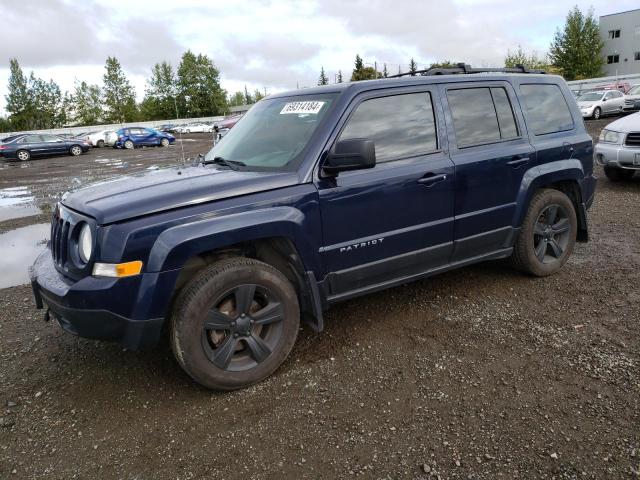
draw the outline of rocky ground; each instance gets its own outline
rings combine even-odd
[[[166,344],[144,354],[125,351],[116,345],[81,339],[63,333],[56,324],[42,322],[42,312],[35,310],[28,285],[0,289],[0,478],[113,478],[138,479],[245,478],[470,478],[580,478],[597,479],[638,478],[640,469],[640,222],[640,176],[622,185],[608,182],[599,167],[598,193],[590,215],[591,243],[578,245],[571,259],[559,274],[545,279],[528,278],[499,263],[483,264],[343,303],[326,313],[326,332],[316,335],[305,327],[290,358],[269,380],[242,391],[220,394],[200,389],[179,369]],[[28,186],[41,208],[75,182],[103,178],[124,169],[134,170],[177,161],[181,156],[180,147],[124,152],[98,149],[78,159],[64,158],[37,161],[0,168],[0,190]],[[0,222],[0,233],[48,220],[46,206],[42,214]],[[191,136],[184,143],[187,157],[208,150],[209,138]],[[611,120],[587,123],[594,137]]]

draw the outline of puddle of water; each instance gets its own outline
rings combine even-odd
[[[28,271],[28,267],[31,266],[38,254],[43,250],[50,235],[50,224],[36,224],[20,228],[0,235],[0,249],[3,258],[0,262],[0,267],[2,274],[0,277],[0,288],[6,288],[12,286],[29,283]]]
[[[0,221],[21,218],[41,213],[41,210],[34,203],[35,198],[28,187],[12,187],[0,189]]]

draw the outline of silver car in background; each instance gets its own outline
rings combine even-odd
[[[614,121],[605,127],[601,132],[598,143],[594,146],[594,153],[596,162],[603,166],[605,174],[612,181],[630,180],[636,171],[640,171],[640,112]]]
[[[627,93],[624,98],[625,98],[625,103],[624,107],[625,111],[640,110],[640,84],[633,86]]]
[[[618,114],[624,109],[624,94],[616,90],[596,90],[580,95],[576,100],[582,114],[583,118],[589,118],[598,119],[604,115]]]

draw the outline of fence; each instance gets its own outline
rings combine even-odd
[[[177,119],[173,119],[149,121],[111,124],[107,124],[88,126],[78,126],[49,129],[26,131],[5,132],[0,134],[0,138],[13,134],[24,133],[44,133],[61,134],[66,133],[74,135],[83,132],[102,130],[117,130],[121,128],[137,126],[144,127],[154,127],[166,124],[171,124],[182,125],[187,123],[208,121],[209,122],[222,120],[225,117],[219,116],[214,117],[189,118]]]
[[[640,84],[640,74],[628,74],[624,75],[612,76],[580,80],[570,81],[566,83],[573,89],[576,88],[580,90],[593,88],[597,86],[612,84],[618,82],[626,82],[630,84]]]

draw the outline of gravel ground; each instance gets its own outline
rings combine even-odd
[[[326,331],[320,335],[303,328],[291,357],[273,376],[257,386],[224,395],[199,389],[178,367],[166,343],[145,354],[126,351],[116,345],[76,338],[41,320],[42,313],[35,310],[27,285],[0,290],[0,417],[0,478],[111,478],[138,479],[245,478],[266,479],[295,478],[578,478],[601,479],[638,478],[640,467],[640,347],[638,343],[640,310],[640,176],[624,184],[609,183],[599,167],[598,192],[589,216],[592,242],[578,245],[571,259],[559,274],[545,279],[528,278],[499,263],[482,264],[340,304],[326,314]],[[37,204],[44,206],[75,182],[104,178],[122,169],[115,157],[133,170],[176,161],[180,147],[129,152],[98,150],[77,159],[65,158],[36,161],[0,169],[0,188],[23,186],[31,188]],[[44,214],[0,222],[0,232],[48,220]],[[188,156],[206,151],[209,139],[191,136],[184,143]],[[611,120],[587,123],[594,137]]]

